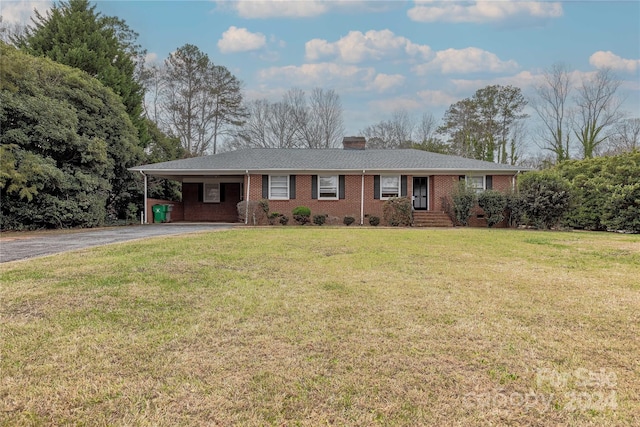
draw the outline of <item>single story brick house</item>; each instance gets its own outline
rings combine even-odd
[[[526,169],[519,167],[412,149],[398,149],[392,150],[366,149],[364,137],[345,137],[342,149],[247,149],[140,166],[129,169],[145,175],[145,223],[150,221],[152,200],[146,198],[146,176],[161,177],[182,182],[183,202],[174,203],[173,219],[188,221],[237,222],[237,203],[269,199],[270,210],[289,215],[296,206],[308,206],[314,214],[324,214],[337,217],[352,216],[363,225],[367,216],[377,216],[382,218],[384,201],[391,197],[412,196],[415,217],[431,215],[436,218],[445,218],[443,200],[452,193],[461,179],[479,191],[490,189],[507,191],[513,188],[518,174]]]

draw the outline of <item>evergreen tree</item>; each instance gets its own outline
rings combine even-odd
[[[76,69],[57,64],[49,60],[26,55],[0,42],[0,163],[0,228],[5,229],[81,227],[97,226],[109,219],[135,217],[142,201],[139,182],[127,168],[140,164],[143,157],[142,149],[137,144],[136,130],[129,119],[119,97],[95,79]]]
[[[32,55],[47,57],[59,63],[80,69],[97,79],[120,96],[130,118],[138,130],[138,135],[143,146],[148,143],[148,135],[146,129],[146,123],[142,115],[144,90],[136,75],[136,66],[141,63],[145,52],[136,44],[137,34],[128,27],[125,22],[115,17],[104,16],[95,10],[96,6],[90,4],[88,0],[69,0],[54,5],[44,16],[36,11],[35,16],[32,20],[33,25],[27,27],[24,34],[14,37],[13,41],[17,47]]]

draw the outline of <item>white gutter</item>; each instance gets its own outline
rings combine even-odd
[[[139,172],[144,176],[144,224],[148,224],[147,199],[148,197],[147,186],[147,175],[142,171]]]
[[[250,175],[248,170],[246,170],[247,180],[247,189],[245,198],[246,202],[245,219],[245,225],[249,224],[248,223],[249,204],[250,186]]]
[[[364,194],[365,170],[362,171],[361,184],[361,199],[360,220],[361,227],[364,223]]]

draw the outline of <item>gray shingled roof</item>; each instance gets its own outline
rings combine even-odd
[[[392,171],[467,172],[471,171],[501,173],[514,173],[525,170],[526,168],[483,161],[410,149],[384,150],[373,149],[359,150],[329,149],[314,150],[306,149],[247,149],[205,156],[139,166],[129,170],[140,171],[153,175],[206,174],[229,174],[250,172],[287,171],[343,171],[347,172],[376,171]]]

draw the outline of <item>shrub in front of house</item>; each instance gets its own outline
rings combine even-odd
[[[495,190],[487,190],[479,194],[478,199],[478,206],[483,209],[488,227],[492,227],[504,219],[504,214],[507,204],[506,198],[504,194]]]
[[[518,227],[523,224],[525,213],[523,200],[519,193],[515,192],[510,192],[505,194],[506,206],[505,211],[509,227]]]
[[[343,223],[347,226],[348,226],[355,222],[355,218],[351,216],[345,216],[343,220]]]
[[[294,208],[292,212],[293,217],[296,222],[300,225],[304,225],[310,222],[310,218],[311,212],[310,208],[309,208],[305,206],[299,206],[295,208]]]
[[[376,216],[369,216],[369,218],[368,220],[370,225],[373,226],[378,226],[380,223],[380,218]]]
[[[520,177],[518,184],[520,196],[523,200],[527,223],[541,229],[548,229],[557,226],[570,209],[571,199],[571,188],[569,182],[558,174],[552,171],[539,171],[534,172],[527,172]]]
[[[458,223],[464,226],[467,226],[472,213],[472,209],[475,207],[477,198],[474,190],[469,188],[464,182],[460,182],[457,188],[451,196],[451,206],[450,208],[453,214],[453,219]]]
[[[611,194],[608,200],[607,206],[605,207],[602,222],[611,230],[621,230],[636,233],[640,233],[640,182],[633,184],[625,185],[611,186]]]
[[[279,219],[280,224],[285,225],[287,225],[289,221],[289,218],[285,215],[281,215]]]
[[[313,216],[313,223],[319,226],[321,226],[326,222],[327,216],[326,214],[319,214]]]
[[[412,222],[412,206],[411,199],[407,197],[393,197],[385,201],[383,205],[383,216],[386,223],[392,226],[410,226]]]
[[[274,225],[279,222],[280,217],[281,217],[280,213],[276,212],[272,212],[268,214],[268,218],[269,222],[270,225]]]
[[[248,216],[248,221],[245,222],[250,225],[265,225],[269,224],[269,207],[268,200],[257,200],[248,202],[244,201],[239,202],[236,207],[237,209],[239,223],[240,222],[244,223]]]

